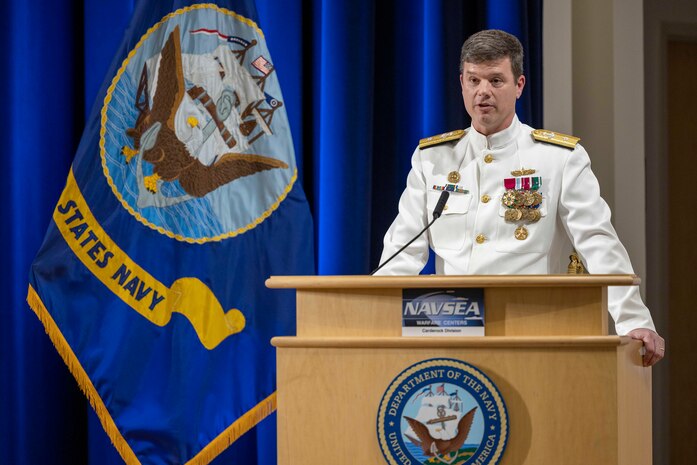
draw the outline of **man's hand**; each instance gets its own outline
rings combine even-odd
[[[643,365],[646,367],[652,366],[665,357],[665,340],[655,332],[649,329],[640,328],[630,331],[628,334],[631,338],[643,341],[645,349],[645,352],[643,356]]]

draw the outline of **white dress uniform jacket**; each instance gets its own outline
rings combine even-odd
[[[457,185],[468,193],[451,192],[443,214],[430,229],[376,274],[389,275],[418,274],[427,262],[429,245],[436,253],[436,270],[438,274],[461,275],[486,274],[551,274],[566,273],[571,247],[575,248],[588,271],[595,274],[633,273],[628,255],[610,222],[610,209],[600,195],[599,184],[591,169],[587,152],[579,145],[572,149],[533,140],[531,127],[521,124],[515,116],[510,128],[486,137],[470,127],[461,139],[414,151],[406,188],[399,201],[399,214],[385,235],[381,264],[427,225],[441,193],[433,186],[446,186],[449,172],[456,171],[461,175]],[[529,224],[505,222],[503,201],[504,179],[513,177],[511,171],[532,168],[542,181],[539,191],[543,197],[540,208],[541,220]],[[612,287],[608,289],[609,311],[614,319],[617,333],[623,335],[636,328],[655,329],[649,312],[639,296],[639,287]],[[520,224],[524,224],[529,234],[524,240],[516,239],[514,232]]]

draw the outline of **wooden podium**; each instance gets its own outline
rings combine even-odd
[[[395,377],[407,367],[422,360],[442,357],[460,360],[479,368],[496,384],[507,406],[510,426],[507,447],[499,464],[558,464],[639,465],[652,463],[651,369],[641,367],[640,342],[624,337],[608,336],[607,287],[638,285],[638,277],[627,275],[528,275],[520,276],[416,276],[404,277],[342,276],[272,277],[266,282],[269,288],[297,288],[297,336],[271,339],[277,349],[278,463],[282,465],[313,464],[385,464],[376,435],[376,417],[382,395]],[[483,288],[486,314],[485,337],[401,337],[402,290],[417,288]]]

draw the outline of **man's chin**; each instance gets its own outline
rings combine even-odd
[[[480,120],[481,121],[492,122],[496,117],[497,112],[496,111],[493,107],[489,107],[491,108],[487,110],[479,110],[475,113],[476,119]]]
[[[494,118],[489,115],[480,115],[476,120],[478,126],[480,127],[484,127],[489,128],[495,124],[495,118]]]

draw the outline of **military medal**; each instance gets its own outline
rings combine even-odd
[[[518,240],[525,240],[528,236],[528,231],[526,227],[521,225],[517,227],[514,233],[515,238]]]
[[[516,195],[515,206],[518,207],[523,207],[524,205],[525,192],[523,191],[516,191]]]
[[[460,174],[458,171],[451,171],[448,175],[447,180],[451,183],[457,184],[460,180],[461,179]]]
[[[535,197],[534,197],[533,193],[529,192],[525,192],[523,195],[523,204],[527,207],[529,207],[533,205]]]
[[[533,194],[534,199],[533,202],[532,206],[535,207],[540,205],[542,201],[542,196],[539,192],[535,191]]]
[[[523,211],[519,209],[509,209],[505,211],[504,217],[507,222],[515,222],[520,220],[523,216]]]
[[[525,214],[523,217],[524,220],[529,222],[532,223],[539,221],[541,217],[539,210],[533,209],[527,209],[525,210]]]
[[[516,192],[513,190],[507,190],[504,194],[502,198],[502,202],[503,206],[508,207],[513,207],[515,206],[516,196]]]
[[[540,220],[542,215],[539,209],[543,200],[543,196],[539,191],[543,180],[538,176],[526,176],[535,173],[534,169],[522,169],[510,172],[515,178],[505,178],[504,183],[505,191],[501,200],[503,206],[507,208],[504,213],[504,220],[507,222],[524,222],[528,224],[534,223]],[[515,231],[515,237],[519,240],[524,240],[528,237],[529,232],[525,226],[519,225]]]

